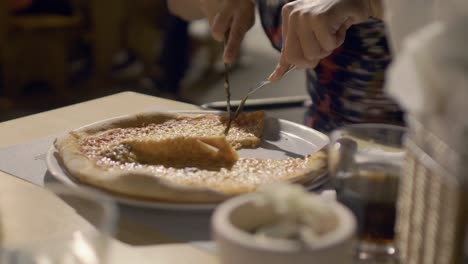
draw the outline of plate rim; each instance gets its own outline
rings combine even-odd
[[[195,204],[185,203],[175,203],[156,201],[143,200],[114,194],[91,185],[84,184],[74,179],[73,178],[60,163],[55,154],[57,151],[53,143],[49,148],[46,154],[46,160],[47,170],[54,179],[69,187],[78,188],[82,187],[91,188],[105,194],[113,199],[117,202],[126,205],[143,208],[169,210],[182,211],[201,211],[214,210],[220,203]],[[225,113],[224,111],[214,110],[170,110],[164,111],[156,110],[154,111],[146,111],[140,113],[154,113],[158,112],[188,114],[217,114],[217,115]],[[328,145],[329,137],[323,133],[314,129],[298,123],[287,120],[269,116],[265,117],[269,119],[275,119],[279,121],[311,131],[326,142],[324,146]],[[305,187],[309,190],[316,189],[324,184],[329,180],[326,172],[317,177],[310,185]],[[123,115],[113,117],[90,123],[69,131],[75,131],[104,122],[108,122],[117,119],[133,116],[139,113]],[[55,164],[59,165],[57,168]]]

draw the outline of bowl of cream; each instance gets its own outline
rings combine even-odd
[[[318,263],[337,264],[352,263],[356,228],[356,221],[351,211],[334,199],[329,197],[307,192],[304,188],[299,185],[280,183],[263,186],[256,193],[235,197],[225,202],[216,208],[211,221],[213,238],[216,242],[218,255],[222,264],[248,264],[252,263],[261,264],[292,263],[299,264],[303,263],[312,264]]]

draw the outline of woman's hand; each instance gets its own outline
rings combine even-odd
[[[280,60],[276,68],[270,76],[269,79],[273,81],[279,80],[292,64],[300,68],[314,68],[320,60],[330,55],[333,50],[340,46],[344,42],[346,31],[351,25],[363,22],[367,20],[371,14],[370,2],[375,0],[297,0],[285,5],[282,10],[282,29],[283,45]]]
[[[225,63],[232,63],[236,58],[240,50],[241,44],[247,31],[253,26],[255,19],[255,7],[253,1],[249,0],[199,0],[201,4],[201,9],[210,23],[213,38],[219,41],[226,41],[226,46],[224,56],[223,58]]]
[[[253,0],[168,0],[168,5],[171,12],[176,15],[186,20],[191,20],[206,17],[210,25],[213,38],[219,41],[224,41],[227,36],[224,57],[224,62],[231,63],[235,60],[240,50],[242,40],[249,29],[253,26],[255,19],[255,8]]]

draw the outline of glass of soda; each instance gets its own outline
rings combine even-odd
[[[329,171],[332,177],[337,193],[338,200],[350,208],[358,219],[358,242],[356,254],[356,258],[364,263],[368,261],[372,262],[382,258],[387,264],[389,259],[397,259],[394,243],[396,212],[396,204],[398,193],[399,180],[404,157],[404,151],[403,144],[406,132],[405,128],[398,126],[382,124],[358,124],[346,126],[335,130],[330,134],[329,157]]]

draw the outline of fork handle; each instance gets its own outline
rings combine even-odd
[[[233,119],[230,118],[230,120],[235,120],[239,115],[241,113],[248,98],[248,97],[267,85],[271,83],[271,81],[267,80],[262,82],[259,85],[247,93],[247,94],[241,101],[236,111]],[[296,66],[295,65],[291,65],[289,69],[283,74],[283,76],[287,75],[287,74],[296,68]]]

